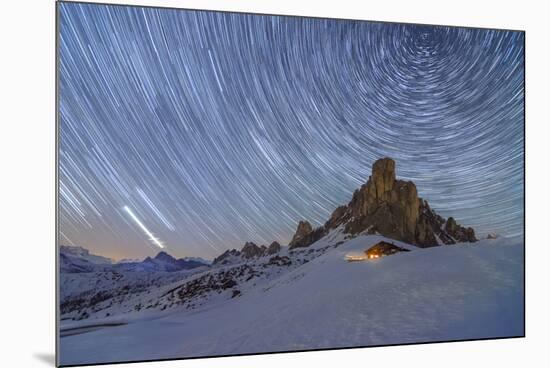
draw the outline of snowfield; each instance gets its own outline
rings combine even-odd
[[[337,230],[307,248],[293,250],[283,247],[276,262],[267,257],[194,272],[162,277],[148,289],[126,295],[123,299],[127,306],[123,308],[116,303],[116,298],[108,300],[87,319],[64,319],[61,323],[60,360],[62,365],[191,357],[314,349],[517,336],[524,335],[524,249],[522,240],[505,238],[423,249],[374,235],[363,235],[348,240]],[[359,254],[382,239],[412,250],[383,258],[361,262],[346,262],[345,255]],[[73,275],[75,285],[88,276]],[[190,291],[189,285],[197,285],[201,292]],[[142,311],[131,307],[138,302],[144,306]],[[73,289],[65,295],[75,295]],[[144,309],[148,301],[152,307]],[[231,277],[235,284],[226,282]]]

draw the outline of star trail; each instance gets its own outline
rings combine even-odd
[[[510,236],[523,235],[524,127],[524,35],[520,32],[356,21],[70,3],[59,3],[59,226],[61,243],[85,246],[90,251],[116,258],[131,258],[154,254],[160,249],[150,238],[159,239],[172,255],[213,257],[229,248],[241,248],[246,240],[268,245],[271,241],[289,242],[298,221],[304,218],[316,226],[325,222],[336,207],[349,201],[354,190],[367,181],[373,161],[386,155],[396,160],[398,177],[415,182],[419,192],[441,216],[454,216],[461,224],[474,227],[479,237],[491,232]],[[147,226],[150,236],[140,229],[125,208]]]

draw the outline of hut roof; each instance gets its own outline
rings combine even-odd
[[[392,243],[391,243],[384,241],[380,241],[366,250],[365,251],[366,254],[383,253],[392,252],[403,251],[407,251],[407,249],[398,246]]]

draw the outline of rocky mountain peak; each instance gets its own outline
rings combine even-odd
[[[293,238],[293,240],[295,240],[302,237],[307,235],[313,231],[313,229],[311,225],[308,221],[299,221],[296,232]]]
[[[356,234],[365,232],[373,234],[377,233],[387,237],[424,247],[461,242],[472,242],[477,240],[473,229],[461,227],[451,216],[447,221],[433,211],[425,200],[419,197],[416,186],[413,182],[396,179],[396,162],[390,158],[382,158],[373,163],[371,175],[365,184],[355,191],[348,205],[337,207],[323,227],[313,230],[304,225],[301,221],[290,245],[294,246],[307,246],[332,229],[342,225],[345,233]]]
[[[314,229],[309,222],[305,221],[300,221],[297,227],[296,233],[294,235],[289,245],[289,249],[300,247],[306,247],[319,239],[326,234],[326,228],[323,226]]]
[[[243,257],[248,259],[249,258],[257,257],[262,255],[265,249],[265,245],[263,249],[252,242],[246,242],[241,251],[241,253]]]
[[[160,251],[155,257],[156,260],[172,263],[176,262],[176,259],[170,255],[166,252],[164,251]]]
[[[227,250],[225,251],[219,256],[214,259],[212,263],[213,265],[220,264],[225,264],[228,260],[229,259],[233,257],[239,257],[241,254],[241,252],[235,249],[230,249],[232,250]]]
[[[345,231],[349,233],[354,234],[365,231],[372,233],[379,233],[386,236],[415,244],[416,225],[420,214],[420,202],[415,184],[409,181],[396,180],[395,161],[389,158],[382,158],[373,164],[372,173],[367,182],[358,190],[354,194],[348,206],[348,211],[344,214],[348,215],[349,219],[338,219],[337,223],[346,223]],[[341,213],[341,209],[336,209]]]
[[[221,264],[227,264],[235,261],[235,259],[249,259],[264,256],[267,252],[268,248],[264,245],[259,246],[252,242],[246,242],[243,247],[240,251],[235,249],[227,250],[213,260],[212,265]],[[233,261],[230,260],[233,259]]]
[[[277,241],[273,241],[269,246],[266,251],[267,255],[272,255],[280,252],[281,248],[281,246]]]
[[[292,249],[294,247],[298,244],[308,235],[313,231],[313,229],[311,225],[308,221],[299,221],[296,231],[292,239],[289,244],[289,245]]]

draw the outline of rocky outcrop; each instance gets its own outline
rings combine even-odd
[[[313,230],[313,229],[310,223],[306,221],[299,221],[296,232],[295,233],[292,239],[288,245],[292,246],[298,242],[303,238],[309,235]]]
[[[259,257],[265,254],[266,249],[266,245],[258,246],[252,242],[246,242],[241,251],[241,255],[245,258],[248,259],[252,258]]]
[[[225,264],[230,258],[239,257],[241,253],[239,251],[235,249],[230,249],[232,250],[227,250],[213,260],[212,264],[214,265],[221,264]]]
[[[383,158],[373,163],[372,174],[364,185],[355,191],[348,205],[336,208],[329,219],[322,228],[316,229],[316,235],[323,234],[339,226],[344,226],[344,232],[352,234],[366,233],[373,234],[377,233],[387,237],[424,247],[434,246],[459,242],[473,242],[477,240],[473,229],[460,226],[452,217],[446,220],[433,211],[425,200],[419,198],[416,186],[413,182],[396,179],[396,168],[395,161],[390,158]],[[314,231],[299,225],[297,232],[293,239],[294,246],[306,246],[317,240],[312,235]]]
[[[416,227],[416,244],[426,247],[440,245],[440,243],[449,244],[452,240],[449,236],[442,231],[442,227],[446,220],[433,211],[426,200],[420,200],[419,217]]]
[[[281,248],[281,245],[276,241],[275,241],[271,243],[267,249],[266,252],[267,255],[272,255],[280,252]]]
[[[354,192],[352,199],[346,207],[338,207],[334,212],[325,226],[329,228],[333,228],[345,223],[345,232],[355,234],[365,231],[369,233],[379,233],[389,237],[405,241],[409,243],[414,243],[416,238],[416,227],[420,214],[419,210],[420,202],[414,182],[397,180],[395,174],[395,162],[388,157],[374,162],[372,173],[366,184]]]
[[[470,227],[466,228],[462,227],[463,226],[458,225],[453,217],[449,217],[445,224],[445,230],[447,234],[449,234],[452,238],[458,242],[473,242],[477,241],[475,234],[474,229]]]
[[[335,228],[349,220],[351,216],[351,214],[348,208],[348,206],[344,205],[336,208],[333,212],[330,218],[325,224],[325,228],[330,229]]]
[[[240,260],[245,259],[250,259],[260,257],[268,254],[268,248],[264,245],[259,246],[252,242],[246,242],[242,249],[239,251],[235,249],[227,250],[219,256],[214,259],[212,263],[213,265],[222,264],[234,263]],[[280,244],[279,247],[280,250]]]
[[[302,247],[306,247],[310,245],[324,236],[327,232],[325,227],[323,226],[313,229],[310,223],[306,221],[300,221],[297,228],[296,232],[289,244],[289,249],[299,248]]]

